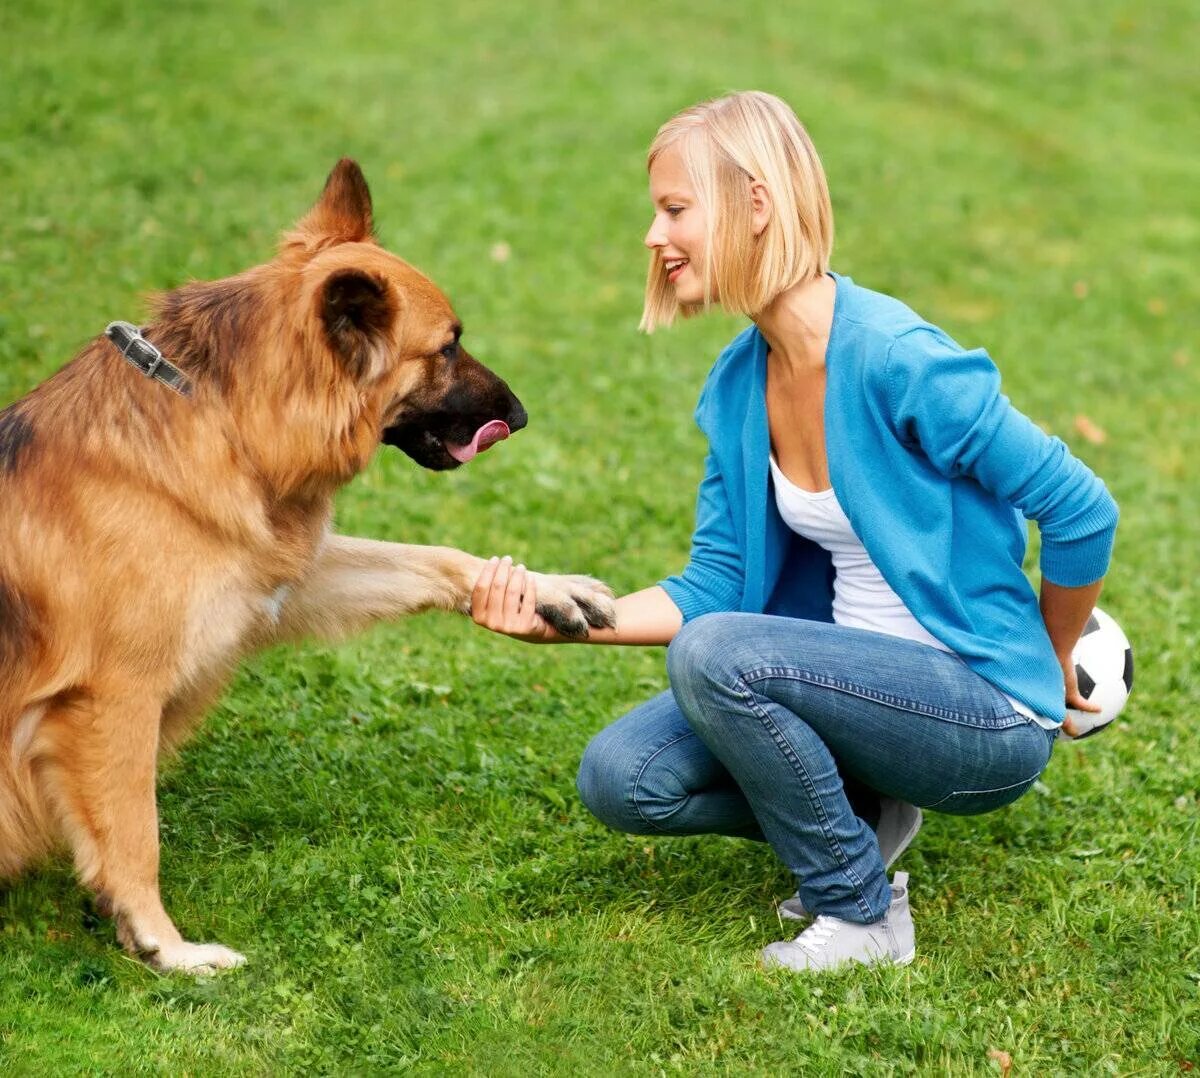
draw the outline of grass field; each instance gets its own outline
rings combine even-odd
[[[908,856],[920,952],[912,967],[805,979],[758,970],[757,949],[783,933],[771,905],[792,887],[767,848],[720,839],[646,841],[605,832],[576,801],[572,775],[590,735],[666,683],[661,651],[519,646],[448,616],[423,616],[341,648],[270,653],[251,663],[161,784],[164,900],[185,933],[247,952],[245,970],[206,981],[157,976],[121,954],[61,861],[0,891],[0,1070],[6,1073],[581,1073],[1001,1074],[1006,1051],[1014,1074],[1177,1074],[1200,1066],[1200,782],[1196,520],[1200,519],[1200,99],[1195,64],[1200,38],[1191,2],[907,3],[500,3],[123,2],[4,5],[0,17],[0,406],[20,396],[114,318],[138,319],[143,293],[234,271],[269,256],[277,233],[310,204],[337,156],[357,156],[372,183],[383,242],[434,276],[457,302],[471,351],[507,377],[531,411],[531,428],[458,473],[434,476],[387,451],[339,499],[343,531],[513,555],[541,569],[594,572],[626,592],[675,571],[685,560],[703,448],[690,411],[711,360],[738,323],[717,315],[647,339],[637,333],[648,209],[642,156],[655,127],[679,106],[736,87],[783,94],[809,125],[830,174],[839,231],[834,267],[901,297],[967,345],[984,344],[1001,365],[1010,397],[1105,476],[1124,512],[1104,605],[1122,621],[1138,652],[1136,693],[1119,727],[1088,743],[1060,746],[1038,790],[1008,809],[976,820],[931,816]],[[1106,434],[1083,437],[1079,415]]]

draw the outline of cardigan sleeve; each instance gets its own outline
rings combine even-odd
[[[706,458],[705,473],[698,492],[695,529],[693,534],[689,562],[681,573],[660,581],[660,585],[680,610],[685,622],[706,613],[739,609],[743,586],[743,560],[732,518],[724,483],[715,453],[710,449]]]
[[[1040,567],[1044,578],[1063,586],[1084,586],[1105,575],[1110,560],[1118,513],[1117,506],[1102,481],[1071,453],[1060,439],[1048,435],[1012,406],[1000,390],[1000,374],[984,350],[962,350],[949,337],[932,327],[924,326],[906,332],[893,341],[884,367],[886,400],[895,429],[902,440],[920,449],[936,469],[946,476],[966,475],[1037,523],[1041,534]]]

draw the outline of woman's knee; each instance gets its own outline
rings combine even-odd
[[[637,811],[634,802],[636,775],[635,765],[622,738],[610,726],[594,736],[583,753],[576,778],[576,787],[583,804],[598,820],[614,830],[629,833],[649,833],[653,830]]]
[[[742,615],[723,613],[714,613],[700,616],[684,624],[668,647],[667,656],[668,676],[677,698],[693,689],[702,689],[716,680],[726,665],[732,645],[739,639],[739,633],[745,630],[737,624]]]
[[[668,834],[676,831],[673,821],[687,806],[695,791],[689,787],[697,780],[698,755],[711,759],[691,730],[662,732],[659,742],[632,741],[620,722],[598,733],[585,750],[579,766],[576,785],[583,803],[599,820],[615,830],[636,834]]]

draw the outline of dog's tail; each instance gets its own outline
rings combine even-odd
[[[26,752],[28,742],[34,735],[44,713],[44,707],[36,706],[23,711],[12,724],[3,723],[13,731],[6,734],[0,755],[0,878],[10,878],[19,874],[27,865],[47,852],[53,844],[56,831],[51,807],[43,795],[33,761]]]
[[[53,828],[50,809],[40,791],[31,749],[47,706],[30,697],[29,676],[44,649],[40,623],[34,603],[0,577],[0,878],[16,875],[30,860],[44,853],[52,842]]]

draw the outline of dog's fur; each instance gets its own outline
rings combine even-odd
[[[340,638],[384,619],[432,608],[466,611],[482,560],[453,549],[403,545],[335,535],[329,528],[333,492],[364,468],[381,441],[394,443],[427,468],[455,467],[444,443],[467,443],[479,425],[498,418],[520,428],[526,413],[504,383],[460,348],[458,322],[447,299],[429,280],[374,242],[369,190],[356,163],[342,160],[312,210],[286,235],[274,260],[222,281],[189,284],[164,296],[145,335],[191,378],[195,393],[187,398],[142,375],[103,337],[93,340],[67,367],[0,414],[0,875],[10,877],[60,843],[70,846],[79,875],[115,923],[122,945],[160,969],[206,970],[240,963],[241,955],[219,945],[184,942],[159,900],[155,782],[159,756],[181,741],[224,687],[237,661],[254,649],[305,636]],[[536,576],[540,612],[564,633],[585,636],[587,624],[611,624],[610,593],[591,578]]]

